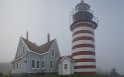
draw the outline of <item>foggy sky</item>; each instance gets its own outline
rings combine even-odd
[[[71,11],[74,7],[81,0],[0,0],[0,62],[5,62],[10,61],[14,59],[17,48],[19,41],[20,36],[23,36],[25,39],[26,31],[30,32],[29,33],[29,40],[36,43],[40,45],[47,42],[47,33],[51,33],[50,34],[51,39],[57,39],[60,51],[62,55],[67,55],[71,54],[71,44],[72,38],[70,29],[70,25]],[[99,19],[98,27],[95,31],[96,52],[96,58],[97,68],[101,68],[99,69],[110,71],[114,66],[118,72],[121,74],[124,74],[124,23],[124,0],[86,0],[84,1],[90,5],[91,5],[91,9],[94,11],[94,15]]]

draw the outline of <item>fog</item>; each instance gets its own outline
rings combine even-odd
[[[17,48],[19,41],[20,36],[24,37],[25,39],[27,30],[29,33],[29,40],[36,43],[36,44],[40,45],[46,42],[47,42],[47,33],[50,33],[50,38],[53,39],[57,39],[57,40],[61,54],[62,55],[67,55],[71,54],[71,44],[72,38],[70,29],[71,11],[74,7],[76,4],[80,2],[80,0],[0,0],[0,62],[9,62],[13,60],[14,59]],[[114,66],[119,74],[124,74],[124,55],[123,57],[124,51],[124,22],[124,7],[124,0],[85,0],[85,2],[89,4],[94,12],[94,14],[99,20],[98,27],[95,31],[96,52],[96,58],[97,68],[99,68],[106,71],[110,71]]]

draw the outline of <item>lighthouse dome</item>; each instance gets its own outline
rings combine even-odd
[[[90,6],[82,1],[80,3],[75,6],[75,11],[77,12],[82,11],[86,11],[86,12],[90,10]]]

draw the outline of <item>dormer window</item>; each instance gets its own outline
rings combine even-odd
[[[52,56],[54,56],[54,50],[52,50]]]

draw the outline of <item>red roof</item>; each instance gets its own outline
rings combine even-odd
[[[29,49],[33,51],[41,54],[47,52],[48,52],[48,51],[52,45],[55,39],[48,42],[40,46],[39,46],[34,43],[33,43],[30,41],[26,39],[22,38]]]

